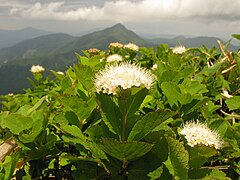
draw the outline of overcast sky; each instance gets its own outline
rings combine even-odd
[[[121,23],[138,34],[160,34],[191,35],[196,36],[203,35],[230,38],[232,33],[236,33],[240,34],[240,0],[64,0],[60,1],[52,0],[0,0],[0,29],[20,29],[26,27],[32,27],[57,32],[75,33],[78,34],[94,29],[98,29],[111,26],[117,23]]]

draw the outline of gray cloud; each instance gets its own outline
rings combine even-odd
[[[75,1],[54,1],[50,2],[48,1],[43,2],[37,1],[33,1],[26,3],[5,3],[9,8],[9,14],[12,16],[20,16],[24,18],[35,19],[58,20],[67,21],[90,20],[106,20],[117,19],[122,22],[127,22],[139,20],[163,20],[196,18],[200,20],[212,20],[239,21],[240,15],[240,0],[197,0],[149,0],[131,1],[127,0],[105,1],[101,1],[97,5],[92,1]]]
[[[133,30],[138,33],[145,34],[167,34],[200,35],[217,36],[229,38],[231,34],[240,32],[240,0],[59,0],[0,0],[0,16],[1,28],[8,29],[16,29],[23,28],[27,26],[58,32],[74,33],[76,34],[93,29],[105,28],[119,22],[124,24],[128,28]]]

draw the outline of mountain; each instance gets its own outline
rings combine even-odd
[[[74,38],[74,37],[67,34],[59,33],[55,34],[53,34],[41,36],[23,41],[11,47],[0,50],[0,61],[12,61],[18,59],[23,59],[36,57],[40,56],[44,54],[48,54],[52,51],[65,43],[71,42]]]
[[[102,50],[107,49],[108,45],[112,42],[116,42],[127,43],[132,42],[137,44],[140,46],[153,46],[153,44],[143,39],[133,32],[127,29],[121,24],[118,24],[106,29],[88,34],[80,37],[74,37],[63,33],[53,34],[38,37],[23,41],[11,47],[0,50],[0,62],[15,61],[15,60],[30,59],[37,58],[44,55],[45,56],[64,54],[73,54],[73,52],[78,52],[85,49],[94,48],[98,48]]]
[[[44,30],[37,29],[30,27],[28,27],[23,29],[17,30],[6,30],[0,29],[0,49],[12,46],[24,40],[29,39],[43,35],[50,34],[53,32],[44,31]]]
[[[172,38],[163,38],[145,39],[141,37],[121,24],[116,24],[114,26],[101,30],[84,35],[80,37],[75,37],[67,34],[59,33],[44,35],[25,40],[22,41],[10,47],[1,49],[0,52],[0,94],[6,94],[11,92],[16,93],[22,92],[22,89],[30,86],[26,78],[33,76],[29,71],[32,65],[39,64],[46,68],[45,76],[49,71],[50,69],[63,71],[67,68],[65,67],[77,62],[75,56],[75,52],[82,53],[81,51],[91,48],[98,48],[102,50],[106,50],[111,42],[119,42],[125,44],[131,42],[140,46],[155,47],[161,44],[167,44],[171,47],[178,45],[184,45],[188,47],[201,47],[203,43],[208,47],[218,46],[217,43],[218,38],[212,37],[201,37],[187,38],[184,36],[179,36]],[[230,46],[235,48],[234,46]]]
[[[151,42],[157,45],[160,44],[167,44],[171,47],[178,46],[178,45],[182,45],[188,47],[202,47],[202,45],[204,45],[209,48],[213,47],[217,47],[219,46],[217,42],[219,39],[221,42],[225,42],[219,38],[215,37],[211,37],[203,36],[187,38],[184,36],[177,36],[173,38],[163,38],[147,39]],[[236,50],[239,48],[230,44],[229,47],[230,50]]]
[[[154,44],[147,41],[143,39],[132,31],[128,29],[121,24],[117,24],[113,26],[100,31],[95,32],[79,37],[75,37],[65,34],[60,33],[56,34],[52,34],[41,36],[23,41],[11,47],[0,50],[0,84],[5,86],[1,86],[0,90],[0,94],[5,94],[11,92],[16,93],[20,92],[24,88],[30,87],[26,78],[32,75],[29,70],[33,64],[39,64],[45,67],[47,71],[50,69],[60,70],[64,70],[66,66],[71,65],[76,62],[76,59],[74,53],[75,52],[81,53],[81,50],[85,50],[91,48],[98,48],[102,50],[105,50],[111,42],[120,42],[125,44],[130,42],[135,43],[140,46],[153,46]]]

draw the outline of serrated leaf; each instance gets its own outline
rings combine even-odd
[[[65,124],[61,126],[61,128],[63,131],[64,132],[69,134],[72,135],[72,136],[84,141],[85,141],[86,138],[85,137],[82,132],[78,127],[74,125],[70,126],[71,125],[65,125]]]
[[[86,91],[91,91],[89,90],[93,89],[94,85],[93,83],[94,71],[88,66],[80,64],[76,64],[78,65],[74,65],[74,70],[77,76],[77,80],[81,83],[83,87]]]
[[[76,126],[62,125],[61,127],[64,132],[69,134],[70,135],[74,137],[70,137],[66,135],[65,135],[62,137],[65,142],[68,142],[76,144],[81,144],[83,146],[93,154],[94,158],[99,159],[107,159],[107,157],[105,153],[98,147],[96,143],[92,142],[91,140],[84,136],[84,135],[80,129]]]
[[[224,137],[226,132],[229,130],[227,129],[231,127],[231,125],[228,121],[224,120],[211,120],[209,126],[209,127],[215,131],[222,137]]]
[[[155,128],[165,121],[166,120],[176,114],[174,113],[176,112],[172,112],[169,110],[159,110],[155,112],[151,112],[146,115],[140,120],[135,124],[132,130],[129,135],[128,140],[129,141],[136,140],[140,140],[149,133]]]
[[[222,171],[216,170],[212,170],[210,174],[206,177],[206,180],[209,179],[209,180],[213,179],[224,180],[230,180],[230,178],[227,178],[225,173]]]
[[[89,99],[88,101],[85,101],[80,98],[76,96],[62,96],[59,98],[61,102],[65,107],[66,113],[65,115],[70,115],[73,117],[75,112],[76,116],[77,114],[78,120],[75,117],[75,120],[70,118],[72,120],[70,120],[71,122],[69,123],[76,125],[81,125],[81,124],[83,120],[88,118],[91,114],[91,113],[96,106],[96,101],[95,103],[93,99]],[[68,114],[71,113],[73,114]]]
[[[187,180],[188,178],[188,168],[189,168],[188,164],[189,158],[188,152],[189,151],[185,150],[184,145],[177,140],[171,137],[169,137],[167,138],[168,142],[169,154],[170,160],[174,170],[174,175],[182,180]]]
[[[174,83],[170,82],[164,82],[161,84],[161,88],[163,92],[167,98],[168,100],[168,102],[170,105],[171,106],[175,105],[173,104],[178,105],[178,97],[181,95],[179,87]]]
[[[148,178],[149,176],[151,180],[156,180],[154,179],[160,178],[160,177],[163,172],[163,165],[162,165],[153,171],[149,173],[148,174]]]
[[[127,97],[122,97],[122,95],[119,99],[119,105],[120,109],[125,109],[126,111],[126,115],[127,117],[131,117],[139,108],[142,103],[148,92],[149,91],[145,88],[140,89],[138,88],[131,88],[130,92],[125,95]]]
[[[137,141],[129,142],[122,142],[112,139],[101,139],[100,143],[98,144],[101,149],[105,152],[111,156],[116,158],[122,161],[129,161],[134,160],[144,155],[150,151],[152,149],[153,145],[148,143],[142,142],[135,142]]]
[[[233,97],[228,99],[225,101],[229,109],[229,110],[233,110],[238,109],[240,108],[240,96],[233,96]]]
[[[187,104],[191,102],[192,100],[191,95],[188,93],[182,93],[180,90],[179,86],[176,84],[172,82],[164,82],[161,84],[161,88],[163,92],[167,98],[168,99],[168,103],[171,105],[169,106],[178,105],[178,101],[179,102],[182,104]]]
[[[122,116],[118,106],[116,104],[113,100],[112,97],[104,94],[96,94],[96,96],[99,101],[100,106],[103,114],[103,119],[105,124],[106,124],[110,131],[118,135],[120,135],[121,127],[121,118]]]
[[[202,145],[203,146],[199,146],[192,148],[190,147],[188,151],[189,153],[189,166],[192,168],[197,168],[201,167],[204,163],[208,161],[209,157],[211,157],[217,154],[217,152],[215,148]]]
[[[28,143],[33,142],[35,138],[39,135],[44,128],[44,119],[45,121],[44,115],[44,111],[42,108],[41,110],[35,111],[33,112],[31,116],[34,122],[31,129],[30,128],[29,132],[25,133],[20,133],[19,138],[19,140],[23,142],[24,143]]]
[[[33,120],[31,117],[25,116],[18,114],[10,114],[10,115],[5,117],[2,121],[1,124],[2,128],[8,128],[13,134],[17,135],[24,130],[28,129],[32,127],[34,121]]]

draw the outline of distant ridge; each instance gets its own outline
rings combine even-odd
[[[67,66],[71,65],[77,61],[74,53],[76,52],[80,53],[84,50],[91,48],[98,48],[102,50],[105,50],[111,42],[119,42],[125,44],[131,42],[140,46],[151,47],[155,47],[161,44],[167,44],[171,47],[178,45],[184,45],[188,47],[201,47],[203,44],[209,47],[217,46],[217,42],[218,38],[212,37],[201,37],[187,38],[183,36],[179,36],[170,39],[164,38],[144,39],[132,31],[128,29],[122,24],[118,23],[113,26],[78,37],[71,36],[63,33],[48,34],[25,40],[16,44],[13,46],[6,48],[0,50],[0,82],[1,86],[0,90],[0,94],[5,94],[10,92],[17,93],[21,92],[22,89],[30,86],[26,78],[32,75],[29,71],[30,67],[34,64],[39,64],[45,67],[48,73],[48,69],[60,70],[64,70]],[[36,30],[28,28],[21,31],[26,33],[27,31],[31,32]],[[237,48],[232,46],[230,47]]]
[[[6,30],[0,29],[0,49],[12,46],[24,40],[34,38],[43,35],[49,34],[53,33],[48,31],[32,28],[33,27],[28,27],[23,29],[17,30]]]
[[[209,48],[213,47],[217,47],[219,46],[217,42],[219,39],[221,42],[225,42],[219,38],[215,37],[200,36],[196,37],[187,38],[184,36],[177,36],[173,38],[160,38],[148,39],[148,40],[156,45],[163,44],[167,44],[171,47],[181,45],[188,47],[202,47],[202,45],[203,45]],[[230,50],[236,50],[239,48],[230,44],[229,47]]]
[[[76,60],[74,53],[75,52],[81,53],[81,51],[91,48],[98,48],[102,50],[105,50],[111,42],[120,42],[125,44],[130,42],[135,43],[140,46],[153,46],[154,44],[142,38],[132,31],[127,29],[126,27],[121,24],[116,24],[114,26],[79,37],[75,37],[65,34],[61,33],[45,35],[23,41],[11,47],[0,50],[0,84],[5,85],[0,87],[0,94],[5,94],[11,92],[20,92],[23,88],[27,88],[29,85],[27,81],[27,77],[32,75],[29,71],[30,67],[34,64],[39,64],[43,66],[47,69],[64,70],[68,65],[72,65]]]

